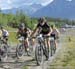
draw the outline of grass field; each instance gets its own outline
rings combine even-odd
[[[17,28],[14,28],[7,26],[3,28],[9,31],[17,31]]]
[[[18,41],[16,37],[17,37],[16,34],[16,32],[8,32],[10,33],[9,38],[9,42],[12,43],[16,43],[14,44],[18,43]]]

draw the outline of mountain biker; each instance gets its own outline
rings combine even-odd
[[[38,23],[35,29],[31,35],[31,37],[35,35],[36,33],[41,34],[44,36],[50,36],[50,35],[52,31],[52,30],[48,24],[45,18],[43,17],[44,18],[40,18],[38,21]],[[45,42],[48,47],[50,47],[50,42],[48,38],[46,38],[46,42]]]
[[[6,42],[6,45],[8,40],[9,34],[9,32],[5,29],[2,27],[0,28],[2,32],[2,38],[5,44]]]
[[[27,28],[24,23],[21,23],[19,26],[17,34],[18,37],[24,37],[24,41],[27,48],[27,51],[29,51],[28,45],[29,46],[28,36],[30,33],[30,29]]]
[[[57,41],[56,41],[59,37],[60,33],[58,29],[54,27],[56,26],[55,25],[51,25],[52,30],[51,37],[55,38],[54,39],[55,46],[57,47]]]

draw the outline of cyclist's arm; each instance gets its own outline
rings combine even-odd
[[[56,31],[59,37],[60,33],[58,29],[57,28]]]
[[[49,35],[51,35],[52,31],[51,26],[50,29]]]
[[[59,38],[60,34],[59,30],[57,29],[56,28],[57,36],[56,34],[57,38]]]
[[[19,30],[18,29],[16,36],[16,38],[19,38],[20,36]]]
[[[38,30],[39,30],[37,26],[33,32],[32,32],[30,36],[31,36],[31,37],[35,35]]]
[[[6,36],[9,36],[9,33],[6,29]]]
[[[28,27],[27,29],[27,32],[30,36],[31,32],[31,31]]]

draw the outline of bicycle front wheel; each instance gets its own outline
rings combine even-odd
[[[2,62],[3,61],[7,60],[8,54],[8,50],[6,45],[4,44],[2,44],[1,49],[1,55],[0,53],[1,57]]]
[[[53,56],[54,55],[56,51],[56,47],[54,41],[51,41],[50,44],[50,51],[51,49],[50,53],[51,51],[51,56]]]
[[[17,44],[16,50],[16,54],[17,58],[19,58],[23,56],[25,52],[25,48],[24,48],[23,44],[19,44],[18,46]]]
[[[38,45],[37,47],[36,45],[35,52],[35,59],[37,63],[37,65],[41,65],[43,62],[43,52],[42,47]]]

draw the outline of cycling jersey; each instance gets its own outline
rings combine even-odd
[[[23,30],[20,29],[18,32],[19,35],[20,33],[20,36],[23,36],[25,40],[28,36],[28,29],[26,28]]]
[[[8,37],[9,35],[8,31],[4,29],[3,28],[2,35],[4,37]]]
[[[50,28],[48,24],[46,23],[43,25],[41,25],[40,23],[36,26],[41,30],[40,33],[44,34],[48,34],[50,32]]]
[[[57,29],[53,29],[52,34],[51,32],[51,37],[55,37],[53,38],[56,39],[58,38],[58,30]]]
[[[55,40],[56,39],[55,34],[51,34],[51,38],[52,36]]]

